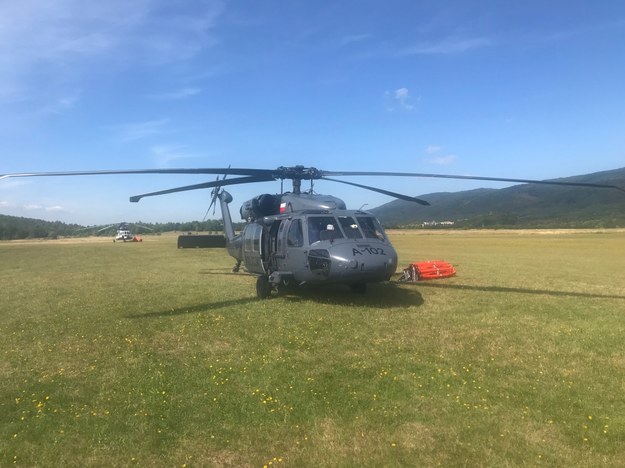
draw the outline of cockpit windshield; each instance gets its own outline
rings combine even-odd
[[[350,216],[338,216],[339,222],[347,238],[352,239],[360,239],[363,237],[355,220]]]
[[[355,219],[351,216],[344,216],[311,216],[307,218],[308,234],[308,240],[310,244],[325,240],[331,240],[348,238],[349,239],[362,239],[363,237],[369,239],[377,239],[383,241],[387,241],[383,229],[377,219],[371,216],[360,216]]]
[[[361,228],[366,238],[377,239],[384,241],[385,239],[384,231],[379,222],[376,218],[369,216],[367,217],[359,217],[357,218]]]
[[[331,216],[316,216],[308,218],[308,231],[309,243],[312,244],[321,240],[327,240],[340,239],[344,237],[335,218]]]

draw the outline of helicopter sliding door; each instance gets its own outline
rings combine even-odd
[[[251,273],[262,274],[266,273],[264,263],[262,258],[263,254],[263,227],[259,224],[251,223],[245,226],[243,234],[243,259],[246,270]]]
[[[301,272],[307,270],[306,249],[304,239],[304,233],[303,220],[299,218],[282,221],[277,234],[276,248],[277,247],[276,257],[278,269],[284,272]]]

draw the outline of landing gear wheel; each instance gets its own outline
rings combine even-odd
[[[367,284],[365,283],[357,283],[349,285],[353,293],[363,294],[366,293],[367,288]]]
[[[256,291],[258,299],[264,299],[270,296],[271,292],[271,286],[268,279],[267,275],[257,276],[256,287]]]

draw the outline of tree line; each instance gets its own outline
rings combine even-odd
[[[68,224],[58,221],[48,221],[30,218],[0,215],[0,240],[41,239],[55,239],[61,237],[84,237],[96,235],[106,236],[114,234],[118,224],[112,225],[109,229],[101,230],[104,226],[84,226],[77,224]],[[220,231],[224,228],[221,220],[207,220],[202,221],[155,223],[127,223],[132,232],[137,234],[171,232],[173,231],[190,232]],[[235,223],[235,229],[242,229],[242,223]]]

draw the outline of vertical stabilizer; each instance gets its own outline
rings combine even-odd
[[[220,207],[222,212],[222,216],[224,225],[224,232],[226,239],[228,243],[232,242],[236,237],[232,220],[228,205],[233,199],[229,193],[222,189],[218,196],[220,203]]]
[[[226,245],[229,255],[236,259],[237,262],[232,271],[238,271],[242,261],[242,240],[240,235],[236,235],[228,205],[233,199],[231,195],[223,189],[218,195],[224,226],[224,233],[226,240]]]

